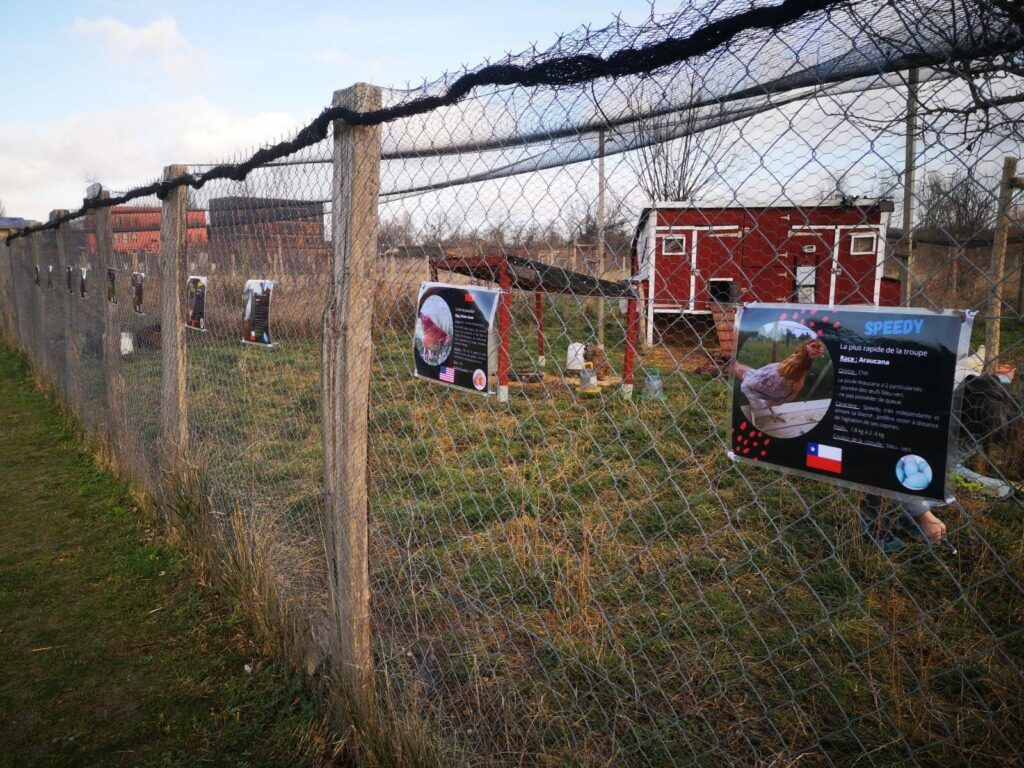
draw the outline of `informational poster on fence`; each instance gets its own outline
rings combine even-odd
[[[207,284],[207,276],[188,276],[186,289],[187,299],[187,310],[186,327],[203,332],[206,332],[205,309],[205,303]]]
[[[117,304],[118,302],[116,294],[116,276],[117,270],[113,268],[107,268],[107,301],[112,304]]]
[[[143,290],[146,274],[142,272],[133,272],[130,279],[130,283],[132,292],[132,307],[134,312],[141,315],[145,314],[143,304]]]
[[[491,391],[490,383],[496,349],[493,328],[500,290],[475,286],[427,283],[420,286],[414,341],[415,377],[486,394]]]
[[[273,346],[270,331],[270,312],[272,296],[275,285],[275,281],[253,279],[246,282],[243,295],[244,303],[244,310],[242,328],[242,342],[264,346]]]
[[[742,308],[737,317],[737,355],[732,371],[731,457],[832,480],[893,497],[948,501],[947,473],[955,397],[955,372],[958,359],[966,353],[973,317],[960,312],[894,308],[840,308],[811,305],[755,304]]]
[[[80,267],[80,275],[79,290],[80,298],[87,299],[87,281],[88,267]]]
[[[66,280],[66,290],[69,295],[74,295],[74,285],[75,269],[71,266],[67,266],[65,270]]]

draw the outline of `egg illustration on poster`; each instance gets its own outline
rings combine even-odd
[[[270,314],[272,295],[277,282],[271,280],[251,279],[245,283],[243,294],[244,305],[241,342],[266,347],[273,347],[270,331]]]
[[[955,373],[958,360],[966,354],[973,320],[973,313],[889,307],[833,307],[804,304],[748,304],[741,308],[736,317],[737,355],[729,370],[732,394],[730,457],[737,461],[767,466],[893,497],[949,501],[951,486],[947,479],[956,406]]]
[[[494,336],[494,323],[500,290],[485,287],[427,282],[421,285],[417,307],[413,344],[414,374],[417,378],[482,394],[490,394],[490,372],[494,370],[498,344]]]

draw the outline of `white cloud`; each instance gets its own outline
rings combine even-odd
[[[100,44],[102,53],[111,61],[120,64],[145,64],[155,62],[165,74],[177,78],[186,79],[195,76],[206,68],[206,55],[192,46],[182,34],[175,19],[166,15],[147,24],[135,27],[109,16],[93,20],[75,18],[71,30],[79,36],[96,39]]]
[[[295,117],[281,113],[236,114],[196,97],[145,108],[74,114],[52,123],[9,125],[0,129],[0,199],[4,200],[9,214],[43,220],[51,209],[79,207],[88,178],[96,178],[113,190],[124,189],[155,180],[167,164],[209,162],[234,158],[240,151],[252,149],[276,136],[285,135],[300,123]]]

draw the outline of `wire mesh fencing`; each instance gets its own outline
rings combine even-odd
[[[385,120],[352,120],[286,154],[187,190],[174,230],[186,255],[167,311],[168,198],[141,198],[7,242],[3,326],[89,429],[105,435],[128,474],[157,497],[177,493],[166,460],[167,345],[182,331],[189,523],[204,534],[218,568],[238,585],[263,636],[314,675],[332,670],[374,694],[391,733],[415,734],[440,758],[481,765],[1017,765],[1024,728],[1021,367],[1024,350],[1024,228],[1021,203],[1022,24],[1014,5],[976,0],[822,3],[791,19],[712,37],[743,6],[698,7],[562,37],[555,47],[502,60],[489,83],[446,101],[459,79],[495,72],[484,67],[406,91],[360,87],[335,101],[364,116],[440,98],[436,106]],[[977,312],[969,349],[955,374],[964,394],[953,472],[956,501],[923,508],[729,459],[752,445],[731,430],[737,307],[759,301],[840,309],[859,305]],[[451,325],[423,319],[422,284],[464,285],[467,296],[497,296],[487,362],[468,388],[414,376],[416,354],[451,343]],[[817,375],[777,401],[822,401]],[[192,179],[247,160],[187,167]],[[764,360],[781,366],[790,352],[772,343]],[[805,434],[783,417],[778,440]],[[642,59],[677,44],[677,60]],[[597,60],[620,70],[587,76]]]

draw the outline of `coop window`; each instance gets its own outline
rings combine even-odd
[[[663,253],[669,255],[686,255],[686,248],[685,237],[681,236],[666,236],[663,240],[662,249]]]
[[[876,236],[873,234],[856,234],[851,236],[851,255],[872,255],[875,253],[876,241]]]
[[[733,279],[710,279],[709,284],[710,298],[717,303],[729,303],[733,301]]]

